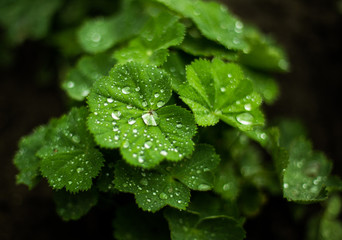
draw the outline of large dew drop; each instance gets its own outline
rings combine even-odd
[[[130,87],[125,87],[122,89],[122,93],[125,94],[129,94],[130,92]]]
[[[143,120],[146,125],[151,126],[157,126],[158,124],[158,116],[156,112],[151,110],[148,112],[143,114],[142,117]]]
[[[253,115],[252,115],[249,113],[242,113],[236,116],[236,120],[240,123],[244,125],[251,125],[253,123],[254,119]]]

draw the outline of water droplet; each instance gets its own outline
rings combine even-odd
[[[286,183],[283,184],[284,189],[286,189],[290,186]]]
[[[232,77],[232,74],[229,74],[227,75],[229,79],[230,78]]]
[[[182,128],[183,125],[180,123],[179,123],[175,126],[178,128]]]
[[[131,93],[130,92],[130,87],[125,87],[122,89],[122,93],[127,94]]]
[[[211,187],[209,185],[205,184],[202,184],[198,185],[198,190],[203,191],[210,190]]]
[[[73,88],[74,86],[74,82],[69,81],[67,84],[68,89],[69,88]]]
[[[68,181],[68,184],[71,185],[72,183],[72,181]]]
[[[139,156],[138,161],[139,163],[143,163],[144,162],[144,158],[141,156]]]
[[[253,106],[249,103],[244,105],[244,109],[247,111],[251,111],[252,107]]]
[[[80,172],[84,171],[84,168],[77,168],[76,172],[77,170],[77,173],[82,173]]]
[[[95,32],[91,35],[91,40],[94,42],[98,43],[101,39],[101,35],[99,33]]]
[[[226,88],[225,87],[221,87],[220,90],[222,92],[226,92]]]
[[[249,113],[242,113],[236,116],[236,120],[240,123],[244,125],[250,125],[252,124],[254,119],[253,115],[252,115]]]
[[[157,104],[158,109],[159,108],[162,107],[165,103],[163,101],[159,101]]]
[[[76,135],[75,134],[72,138],[72,141],[76,143],[80,143],[80,137]]]
[[[161,95],[157,93],[153,96],[156,98],[157,98]]]
[[[165,199],[169,199],[168,198],[167,194],[162,192],[163,193],[160,193],[159,197],[161,198],[159,199],[167,200]]]
[[[117,112],[114,112],[111,114],[112,118],[116,120],[120,120],[121,112],[119,111],[115,111]]]
[[[235,26],[235,28],[240,29],[242,29],[244,26],[242,22],[238,21],[236,21]]]
[[[148,180],[146,178],[142,178],[140,181],[140,185],[141,184],[145,186],[149,185],[148,184]]]
[[[137,121],[133,118],[131,118],[128,120],[128,124],[131,125],[135,124],[136,122]]]
[[[140,91],[140,87],[136,87],[135,90],[135,91],[139,92]]]
[[[129,146],[129,142],[127,140],[125,143],[124,141],[123,148],[128,148]]]
[[[146,101],[144,101],[143,103],[142,101],[142,106],[145,107],[148,105]]]
[[[150,141],[146,142],[145,142],[144,146],[146,149],[150,149],[152,145],[152,142]]]
[[[149,126],[157,126],[158,124],[158,116],[156,112],[151,110],[151,111],[148,112],[142,115],[142,118],[145,124]]]
[[[230,188],[230,184],[228,183],[223,185],[223,189],[224,191],[228,191]]]
[[[160,153],[161,155],[166,156],[168,153],[164,150],[163,149]]]
[[[109,103],[113,103],[115,101],[111,98],[107,98],[107,102]]]

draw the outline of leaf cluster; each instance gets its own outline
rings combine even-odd
[[[113,200],[112,204],[117,210],[114,222],[114,236],[118,239],[242,239],[246,237],[243,227],[246,218],[258,214],[269,195],[283,195],[287,200],[302,203],[309,203],[325,200],[331,192],[339,191],[340,180],[330,176],[331,163],[322,153],[314,151],[301,128],[293,122],[281,121],[276,128],[266,122],[262,107],[263,103],[271,105],[279,96],[279,88],[271,74],[275,72],[287,72],[289,68],[285,53],[272,39],[236,17],[224,6],[217,3],[197,0],[132,0],[123,1],[118,11],[113,15],[86,20],[75,32],[80,55],[75,67],[70,67],[61,85],[75,106],[66,114],[38,128],[31,134],[22,138],[14,162],[18,169],[17,182],[25,184],[31,189],[44,177],[55,192],[57,212],[64,220],[76,220],[83,216],[103,198]],[[328,224],[331,229],[337,226],[336,219],[327,213],[320,225]],[[139,210],[129,202],[126,207],[113,199],[134,197]],[[64,42],[70,39],[66,34]],[[331,232],[323,232],[324,237]],[[270,156],[273,162],[267,160]]]

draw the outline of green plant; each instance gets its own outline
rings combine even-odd
[[[58,45],[67,56],[78,56],[83,53],[74,67],[69,70],[62,83],[62,87],[73,101],[73,107],[69,113],[38,128],[30,135],[21,140],[14,162],[19,170],[16,182],[26,184],[31,190],[41,178],[46,179],[55,192],[57,212],[64,220],[77,220],[98,203],[99,199],[111,199],[116,211],[114,223],[114,236],[118,239],[168,239],[170,235],[172,239],[244,239],[243,225],[247,218],[258,213],[267,196],[283,194],[286,199],[300,203],[308,203],[326,200],[329,194],[340,189],[341,181],[336,177],[330,176],[331,164],[322,153],[314,152],[300,125],[290,121],[282,121],[278,127],[265,124],[261,103],[272,104],[277,98],[279,92],[277,82],[271,77],[270,72],[287,72],[288,66],[285,54],[270,38],[263,35],[256,28],[242,23],[223,6],[213,2],[182,0],[145,1],[122,1],[122,6],[115,15],[86,21],[77,31],[78,44],[72,41],[77,47],[68,46],[67,42],[73,38],[67,32],[59,33],[53,44]],[[340,201],[337,195],[333,195],[319,223],[312,222],[313,226],[319,225],[319,235],[324,239],[330,239],[333,233],[339,238],[338,230],[341,223],[337,219]],[[38,38],[48,34],[45,20],[40,32],[35,28],[21,37]],[[125,193],[131,193],[141,211],[132,204],[113,200],[127,197]],[[10,28],[9,36],[15,36],[16,28]],[[59,8],[57,4],[50,7],[52,12]],[[273,158],[273,162],[267,161],[266,153]]]

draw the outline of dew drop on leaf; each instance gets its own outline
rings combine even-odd
[[[206,191],[211,189],[211,187],[209,185],[205,184],[201,184],[199,185],[198,186],[198,190],[202,191]]]
[[[165,103],[163,101],[159,101],[157,104],[158,109],[159,108],[162,107]]]
[[[159,198],[165,200],[169,197],[167,195],[166,193],[160,193]]]
[[[149,126],[157,126],[158,124],[158,117],[157,113],[153,111],[150,111],[142,115],[142,118],[145,124]]]
[[[164,150],[163,149],[160,153],[161,155],[166,156],[168,153]]]
[[[236,120],[240,123],[244,125],[251,125],[253,123],[254,117],[249,113],[240,113],[242,114],[238,114],[236,117]]]
[[[146,142],[145,142],[144,146],[146,149],[150,149],[152,145],[152,142],[150,141]]]
[[[130,87],[125,87],[122,89],[122,93],[125,94],[129,94],[130,92]]]
[[[109,103],[113,103],[114,100],[111,98],[107,98],[107,102]]]
[[[128,120],[128,124],[131,125],[135,124],[136,122],[135,118],[131,118]]]
[[[112,118],[116,120],[120,120],[121,112],[119,111],[115,111],[117,112],[114,112],[111,114]]]
[[[148,184],[148,180],[146,178],[142,178],[140,181],[140,185],[141,184],[145,186],[149,185]]]
[[[72,137],[72,141],[76,143],[80,143],[80,137],[76,135]]]
[[[253,106],[249,103],[244,105],[244,109],[247,111],[251,111],[252,107]]]

